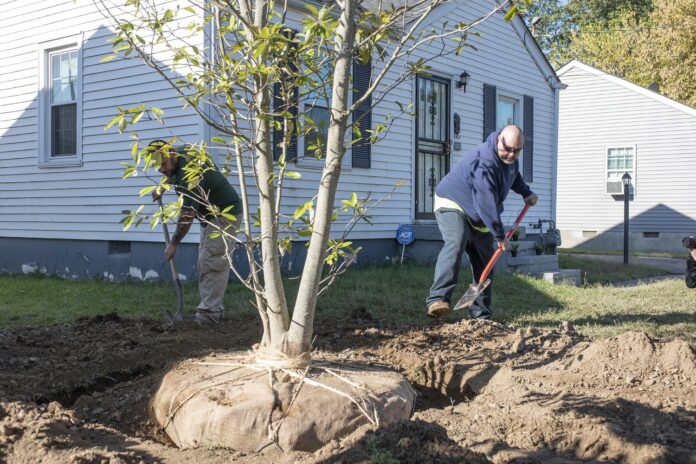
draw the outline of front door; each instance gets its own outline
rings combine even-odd
[[[450,167],[450,123],[449,119],[450,107],[450,80],[435,77],[417,75],[416,80],[416,87],[417,91],[416,100],[416,177],[415,182],[416,200],[416,219],[434,219],[434,201],[435,189],[440,180],[446,175]]]

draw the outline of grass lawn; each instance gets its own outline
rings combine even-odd
[[[696,290],[686,289],[682,278],[628,287],[613,287],[607,281],[635,279],[665,273],[650,267],[601,262],[579,258],[561,257],[561,263],[586,270],[585,285],[579,288],[567,285],[554,285],[532,277],[499,273],[495,280],[493,311],[495,320],[518,326],[532,325],[543,328],[556,328],[562,320],[571,320],[579,331],[593,337],[607,337],[629,330],[642,330],[661,337],[681,337],[696,345]],[[164,309],[172,309],[177,301],[172,284],[110,283],[103,281],[68,281],[51,278],[19,276],[0,276],[0,329],[17,326],[61,324],[82,316],[116,312],[124,317],[160,317]],[[317,316],[320,323],[361,316],[373,317],[367,324],[390,323],[408,323],[435,324],[424,316],[424,299],[432,282],[433,267],[405,265],[354,270],[339,278],[331,289],[318,300]],[[250,303],[251,295],[240,285],[232,283],[227,287],[226,304],[230,316],[255,317],[255,310]],[[194,282],[185,285],[186,309],[191,312],[197,302],[197,288]],[[470,277],[464,273],[455,294],[456,299],[466,290]],[[298,280],[287,280],[290,293],[295,292]],[[465,316],[465,312],[449,315],[451,321]]]
[[[567,254],[587,254],[610,255],[623,256],[623,250],[606,250],[598,249],[576,248],[558,248],[557,250],[560,255]],[[683,252],[653,252],[633,251],[629,251],[629,256],[657,257],[658,258],[670,258],[685,259],[687,249]]]

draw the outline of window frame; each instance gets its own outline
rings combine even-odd
[[[330,114],[327,123],[330,124],[331,101],[331,94],[328,101],[319,93],[312,92],[303,96],[302,93],[309,90],[306,87],[300,88],[300,103],[302,110],[299,117],[307,113],[313,107],[326,108]],[[325,157],[318,159],[312,156],[305,156],[305,145],[306,135],[299,135],[297,138],[297,157],[295,160],[297,166],[307,168],[319,170],[323,169],[325,164]],[[343,170],[350,171],[352,168],[351,146],[350,141],[343,141],[346,148],[341,164]],[[350,123],[346,132],[346,137],[352,137],[352,133]],[[328,86],[329,93],[333,90]],[[330,66],[327,72],[331,72]]]
[[[74,166],[82,166],[82,88],[83,66],[82,50],[83,36],[79,33],[42,42],[38,44],[39,81],[38,86],[39,103],[38,114],[38,166],[42,168]],[[50,77],[51,63],[51,57],[58,53],[72,52],[77,52],[77,77],[75,82],[76,96],[75,136],[76,140],[75,155],[52,156],[52,126],[51,103],[51,81]]]
[[[618,195],[616,194],[607,193],[606,189],[606,185],[609,180],[608,173],[609,175],[608,161],[609,151],[619,149],[633,149],[633,158],[632,169],[629,173],[631,176],[631,184],[629,190],[630,195],[635,195],[636,191],[637,167],[637,144],[628,144],[621,144],[607,145],[605,148],[603,163],[604,161],[604,191],[606,195],[613,196]]]
[[[513,100],[517,102],[515,109],[514,120],[513,124],[521,128],[524,128],[524,96],[519,94],[496,87],[496,131],[501,130],[497,127],[498,103],[501,98],[509,100]],[[524,171],[524,166],[523,162],[524,152],[524,148],[520,153],[517,160],[519,163],[521,175]]]

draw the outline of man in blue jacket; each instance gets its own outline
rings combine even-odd
[[[538,200],[537,194],[533,193],[520,174],[518,158],[524,144],[524,136],[521,129],[514,125],[508,125],[499,132],[491,133],[486,141],[465,154],[462,159],[441,181],[437,186],[434,205],[435,214],[444,243],[437,260],[433,284],[426,300],[428,317],[440,317],[449,313],[452,293],[458,281],[462,252],[467,251],[474,279],[477,283],[481,274],[495,251],[495,241],[506,251],[510,249],[509,240],[505,238],[504,226],[500,216],[503,211],[503,203],[511,189],[522,197],[527,204],[534,205]],[[481,319],[491,319],[492,284],[469,310],[471,317]]]

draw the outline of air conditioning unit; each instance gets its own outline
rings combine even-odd
[[[623,195],[624,191],[624,187],[622,181],[606,181],[605,193],[609,195]]]

